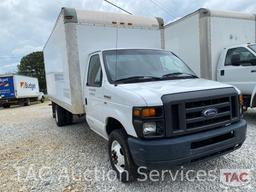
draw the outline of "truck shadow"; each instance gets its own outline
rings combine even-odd
[[[244,119],[249,123],[255,124],[256,122],[256,109],[248,109],[248,111],[244,113]]]

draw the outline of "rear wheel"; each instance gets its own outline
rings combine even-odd
[[[10,108],[10,104],[6,103],[2,105],[4,109],[5,108]]]
[[[65,112],[63,108],[57,105],[55,107],[55,116],[56,124],[59,126],[64,126],[65,124]]]
[[[31,102],[29,98],[25,100],[24,105],[25,106],[30,106],[31,104]]]
[[[54,110],[55,108],[55,113],[53,113],[53,117],[55,114],[55,119],[56,123],[58,126],[62,126],[70,124],[72,124],[73,117],[72,113],[69,112],[63,108],[55,104]]]
[[[117,174],[117,175],[121,182],[125,182],[123,183],[134,181],[137,177],[137,167],[134,163],[130,154],[130,153],[127,141],[127,135],[124,130],[120,129],[115,129],[117,130],[112,131],[110,135],[109,140],[108,148],[111,165],[113,169]]]
[[[69,125],[73,123],[73,114],[68,111],[67,110],[65,115],[66,117],[66,124]]]

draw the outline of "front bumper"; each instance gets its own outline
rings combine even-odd
[[[240,120],[240,121],[231,125],[224,127],[216,129],[198,133],[172,138],[153,140],[144,140],[132,137],[128,138],[128,142],[131,154],[135,163],[139,166],[144,166],[150,169],[164,169],[172,167],[190,163],[195,161],[218,156],[228,153],[237,149],[242,145],[246,137],[246,133],[247,125],[245,120]]]

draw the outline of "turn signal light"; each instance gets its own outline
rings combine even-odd
[[[156,115],[156,109],[151,107],[149,108],[135,108],[133,111],[133,116],[138,117],[155,117]]]
[[[244,100],[243,95],[240,95],[239,100],[240,98],[240,104],[243,105],[244,104]]]
[[[141,115],[141,110],[139,109],[134,109],[133,112],[133,116],[138,117],[142,116]]]
[[[156,116],[156,112],[155,108],[146,108],[142,110],[142,113],[143,117],[152,117]]]

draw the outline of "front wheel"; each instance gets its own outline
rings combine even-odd
[[[113,169],[117,174],[117,175],[121,182],[125,182],[123,183],[134,181],[137,177],[137,167],[134,163],[130,154],[127,141],[127,135],[124,130],[120,129],[115,130],[110,133],[108,148],[111,165]]]
[[[42,103],[44,103],[45,99],[43,96],[40,101]]]

